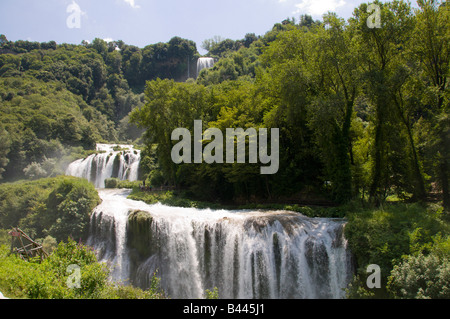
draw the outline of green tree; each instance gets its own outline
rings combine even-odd
[[[207,51],[210,52],[213,47],[217,45],[224,40],[221,36],[220,36],[217,35],[212,38],[208,39],[206,39],[202,42],[201,47],[202,48]]]
[[[102,39],[96,38],[92,41],[91,47],[95,50],[101,55],[105,58],[108,51],[108,47],[107,42]]]
[[[307,188],[320,191],[324,182],[323,173],[324,168],[316,142],[314,129],[310,126],[311,103],[316,97],[317,91],[315,73],[310,63],[315,42],[316,34],[295,28],[279,34],[276,40],[268,45],[261,56],[261,64],[266,70],[257,73],[256,82],[262,95],[262,107],[267,109],[263,122],[266,127],[276,127],[280,129],[280,170],[276,177],[281,179],[277,184],[281,186],[277,192],[284,193]]]
[[[40,178],[48,176],[47,175],[47,171],[44,170],[41,166],[41,165],[35,162],[33,162],[24,169],[24,175],[30,179],[36,179]]]
[[[367,10],[367,4],[362,4],[354,11],[354,18],[350,19],[350,29],[358,46],[358,54],[364,73],[366,94],[374,108],[373,112],[372,121],[374,136],[372,181],[370,189],[370,195],[373,201],[378,203],[386,197],[387,192],[395,181],[391,177],[394,170],[402,179],[408,172],[401,172],[402,166],[395,167],[403,156],[399,152],[405,144],[401,134],[398,134],[398,117],[393,109],[392,88],[396,79],[394,75],[397,67],[401,61],[401,47],[405,48],[413,26],[410,6],[402,1],[383,3],[377,1],[374,3],[380,7],[382,24],[381,28],[368,28],[367,23],[370,14]]]
[[[416,58],[425,75],[424,77],[417,77],[424,80],[427,89],[424,95],[424,101],[434,114],[432,122],[435,127],[435,132],[437,139],[434,160],[438,163],[437,168],[437,173],[442,191],[443,205],[450,210],[449,168],[450,162],[450,154],[449,150],[450,146],[450,126],[448,86],[449,58],[449,49],[450,35],[448,26],[448,22],[450,18],[450,8],[446,2],[430,0],[418,0],[419,9],[415,10],[416,16],[416,26],[412,38],[412,50],[414,58]]]
[[[8,41],[5,35],[4,34],[0,34],[0,45],[2,45],[8,42]]]
[[[177,83],[172,80],[164,80],[158,79],[154,81],[148,82],[145,93],[147,102],[143,107],[135,109],[130,116],[131,121],[141,127],[147,130],[145,134],[147,145],[157,144],[157,156],[165,177],[170,183],[175,183],[177,167],[172,161],[171,156],[171,149],[175,143],[171,139],[172,131],[177,128],[186,128],[193,132],[194,120],[202,119],[205,115],[204,113],[206,109],[205,100],[205,91],[204,87],[193,83]]]
[[[359,89],[360,71],[357,64],[356,56],[349,33],[345,31],[345,22],[333,14],[324,15],[324,24],[318,28],[314,47],[317,49],[308,60],[316,62],[307,67],[314,73],[317,91],[316,97],[312,99],[312,108],[310,114],[311,119],[310,124],[314,130],[322,153],[322,157],[327,169],[335,199],[340,202],[344,202],[352,198],[351,161],[353,151],[350,132],[355,100]]]
[[[9,161],[8,157],[7,156],[10,150],[11,141],[10,143],[10,141],[8,132],[1,126],[0,127],[0,179],[2,179],[2,174],[5,170],[4,168],[6,167]]]
[[[440,234],[434,237],[432,241],[422,245],[419,250],[408,256],[403,256],[402,260],[394,266],[388,279],[387,287],[390,293],[397,298],[420,299],[448,299],[450,296],[450,262],[449,258],[450,254],[450,238],[443,238]]]
[[[49,225],[48,234],[60,241],[69,236],[77,240],[86,238],[88,231],[88,226],[91,214],[94,207],[99,204],[99,197],[92,184],[76,180],[66,179],[61,182],[49,195],[46,201],[46,206],[48,213],[48,217],[44,217],[50,219],[46,225]]]

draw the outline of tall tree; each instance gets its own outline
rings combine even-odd
[[[438,163],[438,170],[437,174],[441,187],[444,208],[450,209],[449,171],[450,159],[450,117],[448,88],[450,32],[449,28],[450,14],[450,7],[446,1],[426,0],[418,0],[419,9],[416,10],[416,27],[413,34],[412,40],[413,51],[422,68],[426,76],[425,85],[430,87],[428,93],[432,96],[428,100],[429,106],[435,115],[434,120],[435,130],[438,138],[436,155],[435,159]]]
[[[266,126],[280,128],[280,153],[280,170],[276,177],[284,179],[279,185],[291,185],[287,188],[280,191],[290,192],[294,189],[300,189],[308,185],[322,185],[322,177],[323,165],[314,138],[314,131],[308,124],[308,114],[312,100],[317,90],[314,72],[310,69],[311,51],[314,47],[314,33],[291,27],[288,31],[279,33],[278,38],[268,46],[261,57],[262,64],[265,68],[264,72],[258,72],[257,79],[259,90],[264,97],[263,103],[269,107],[263,120]]]
[[[177,180],[177,165],[173,163],[171,156],[171,149],[176,142],[171,141],[172,132],[177,128],[186,128],[193,133],[194,120],[201,120],[206,113],[205,98],[205,90],[203,86],[192,83],[177,83],[172,80],[164,80],[158,79],[148,83],[145,92],[147,103],[143,106],[134,110],[130,115],[131,121],[140,127],[146,129],[145,137],[149,148],[153,144],[157,144],[157,154],[160,165],[166,179],[170,183],[175,184]]]
[[[359,70],[349,32],[347,32],[344,20],[331,13],[324,16],[324,24],[319,26],[314,45],[315,50],[309,60],[309,67],[314,74],[317,88],[316,96],[312,101],[312,108],[310,114],[311,120],[310,125],[314,128],[328,173],[335,199],[341,202],[349,200],[352,196],[351,164],[352,148],[350,137],[350,131],[354,105],[359,83]]]
[[[10,148],[10,144],[9,135],[7,131],[1,126],[0,127],[0,179],[2,179],[2,174],[5,170],[4,169],[7,165],[9,161],[8,157],[7,156],[9,152]]]
[[[402,169],[398,162],[400,156],[398,146],[402,147],[401,135],[395,132],[398,128],[396,114],[392,107],[392,88],[396,66],[403,49],[407,46],[407,42],[411,33],[412,23],[411,9],[408,3],[396,0],[392,2],[382,3],[378,0],[373,3],[380,8],[381,28],[371,27],[367,22],[371,17],[367,4],[361,4],[354,12],[354,17],[349,20],[351,29],[359,48],[358,56],[365,75],[364,91],[373,105],[373,124],[374,136],[372,182],[369,192],[373,201],[379,203],[385,196],[393,181],[393,172],[398,168]],[[405,172],[400,172],[400,175],[405,175]]]

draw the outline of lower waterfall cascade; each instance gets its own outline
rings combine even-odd
[[[218,288],[220,298],[250,299],[307,298],[345,298],[344,290],[352,275],[351,257],[343,233],[345,223],[342,219],[322,218],[310,218],[294,212],[284,211],[217,210],[171,207],[160,204],[149,205],[143,202],[126,199],[131,190],[103,189],[98,191],[103,202],[93,211],[88,245],[94,247],[100,261],[108,263],[111,268],[111,280],[128,283],[147,289],[155,272],[161,280],[161,286],[170,298],[202,298],[206,289]],[[135,214],[139,216],[137,225],[130,222]]]

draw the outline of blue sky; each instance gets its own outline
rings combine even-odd
[[[310,14],[316,19],[320,19],[323,13],[332,11],[345,18],[350,17],[354,8],[360,3],[370,1],[353,0],[209,0],[43,0],[0,0],[0,34],[5,34],[10,41],[25,40],[43,42],[53,40],[59,43],[69,43],[80,44],[82,40],[92,41],[96,37],[104,39],[119,40],[142,48],[149,44],[169,41],[174,35],[195,41],[200,53],[205,53],[200,47],[202,41],[217,35],[235,40],[244,38],[246,32],[262,35],[271,29],[274,24],[288,17],[294,17],[298,20],[299,16],[305,13]],[[69,28],[67,24],[68,19],[74,11],[67,12],[68,7],[75,4],[81,9],[79,28]]]

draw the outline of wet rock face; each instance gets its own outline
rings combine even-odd
[[[109,216],[100,211],[99,213],[92,214],[90,224],[90,238],[88,242],[89,245],[92,245],[96,244],[97,257],[100,259],[108,259],[110,253],[116,250],[116,227],[114,218],[111,216]]]
[[[157,252],[156,251],[154,245],[152,231],[152,223],[153,219],[150,213],[142,211],[132,211],[128,217],[127,228],[126,235],[127,233],[127,244],[130,249],[134,249],[138,254],[139,259],[145,259]]]

